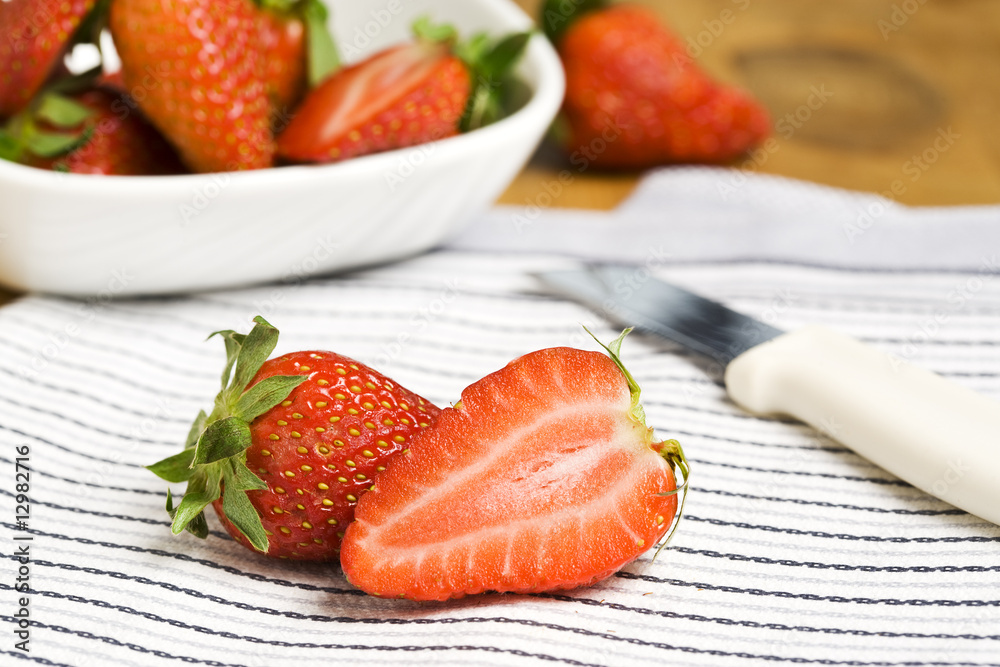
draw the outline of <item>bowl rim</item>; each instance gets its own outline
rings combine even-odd
[[[464,152],[477,142],[490,140],[498,134],[517,130],[514,126],[533,123],[540,116],[551,118],[561,104],[565,87],[564,72],[558,55],[548,39],[535,28],[532,19],[511,0],[476,0],[491,13],[500,14],[513,29],[531,29],[534,33],[519,67],[532,71],[531,96],[525,104],[512,114],[490,125],[469,132],[423,144],[362,156],[341,162],[329,164],[281,166],[257,170],[151,176],[92,175],[57,172],[0,160],[0,178],[6,185],[34,189],[56,188],[63,195],[78,193],[90,196],[168,193],[176,189],[191,190],[220,179],[232,179],[245,187],[266,184],[272,186],[293,181],[333,179],[345,172],[358,176],[374,172],[381,173],[395,166],[400,157],[415,149],[432,145],[448,154]]]

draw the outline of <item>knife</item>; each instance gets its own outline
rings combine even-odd
[[[831,329],[811,325],[788,333],[730,309],[716,302],[652,277],[644,267],[613,265],[592,265],[579,269],[534,274],[551,290],[585,305],[613,322],[657,334],[724,364],[724,381],[728,394],[740,407],[757,416],[787,416],[805,422],[914,486],[983,519],[1000,525],[1000,403]]]

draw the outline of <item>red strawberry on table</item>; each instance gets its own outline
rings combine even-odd
[[[559,52],[565,68],[567,84],[563,113],[566,152],[572,153],[574,164],[612,168],[644,168],[671,162],[724,162],[734,159],[766,138],[770,132],[770,119],[765,109],[746,93],[711,80],[688,56],[683,42],[668,31],[650,10],[628,4],[612,5],[596,0],[576,4],[550,0],[543,7],[542,22]]]
[[[0,0],[0,117],[11,117],[23,110],[39,90],[59,61],[76,29],[95,5],[96,0]]]
[[[467,43],[459,44],[454,29],[449,26],[435,26],[423,19],[413,26],[418,36],[417,42],[392,47],[329,76],[308,94],[289,125],[278,137],[278,155],[288,162],[330,162],[387,150],[420,144],[454,135],[493,120],[499,115],[501,83],[524,49],[529,34],[516,34],[494,42],[484,35],[476,35]]]
[[[112,0],[110,15],[110,25],[128,89],[151,121],[177,149],[187,166],[197,172],[229,171],[270,167],[275,146],[269,124],[271,108],[264,79],[264,55],[258,28],[258,8],[249,0]]]
[[[587,585],[607,577],[652,547],[666,534],[679,510],[675,466],[687,481],[687,466],[677,441],[657,442],[645,424],[636,383],[617,356],[624,333],[607,348],[609,355],[566,348],[545,349],[524,356],[464,389],[460,403],[443,411],[433,427],[413,440],[408,451],[394,459],[359,503],[342,545],[341,562],[348,581],[372,595],[439,601],[487,591],[528,593]]]
[[[203,538],[208,534],[203,508],[212,503],[228,532],[243,545],[279,558],[325,561],[337,559],[344,528],[352,520],[355,507],[389,460],[407,448],[415,435],[432,424],[440,411],[434,405],[364,365],[336,353],[321,351],[296,352],[265,361],[276,346],[278,331],[259,316],[249,335],[226,331],[217,332],[226,342],[228,360],[223,375],[223,386],[211,414],[201,413],[193,426],[184,451],[149,467],[153,472],[170,482],[188,481],[187,491],[177,507],[168,493],[167,508],[173,519],[172,532],[187,530]]]

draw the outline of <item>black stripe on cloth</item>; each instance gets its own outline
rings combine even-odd
[[[174,584],[141,576],[66,563],[56,563],[45,560],[35,560],[36,565],[62,570],[109,577],[121,581],[130,581],[143,585],[155,587],[222,605],[278,617],[327,623],[382,625],[447,625],[463,623],[485,623],[512,624],[546,628],[566,632],[604,637],[605,635],[577,627],[501,616],[452,618],[404,618],[388,616],[371,617],[333,616],[303,613],[247,604]],[[759,629],[838,635],[923,639],[1000,640],[1000,635],[879,631],[832,627],[822,627],[765,622],[725,617],[714,617],[669,611],[656,611],[624,605],[601,602],[600,606],[613,608],[617,611],[648,613],[668,618]],[[566,601],[591,605],[595,600],[565,595]],[[649,645],[648,641],[628,639],[629,643]],[[359,591],[345,590],[344,593],[365,595]],[[613,635],[607,639],[623,640],[623,636]],[[540,597],[553,597],[546,594],[536,594]]]
[[[166,520],[159,520],[136,516],[119,514],[114,514],[85,508],[77,506],[66,506],[31,498],[31,504],[84,515],[141,523],[148,525],[158,525],[167,528],[171,525],[171,522]],[[14,493],[0,488],[0,494],[12,498],[16,497]],[[225,536],[225,534],[212,531],[212,533],[219,537]]]
[[[796,593],[785,591],[773,591],[761,589],[716,585],[700,582],[689,582],[677,579],[663,578],[620,571],[613,575],[620,578],[668,585],[729,593],[745,594],[753,596],[773,597],[811,601],[867,605],[907,606],[922,607],[1000,607],[1000,600],[979,600],[975,599],[963,600],[945,599],[889,598],[850,597],[831,595],[821,595],[809,593]]]
[[[733,469],[757,472],[782,474],[843,480],[865,482],[882,485],[908,487],[913,486],[906,482],[896,479],[876,478],[809,471],[787,470],[738,465],[692,457],[688,457],[688,461],[703,465],[709,465]]]
[[[933,566],[877,566],[855,565],[809,561],[798,561],[787,559],[775,559],[764,557],[695,549],[675,545],[667,549],[671,551],[706,557],[789,567],[804,567],[812,569],[827,569],[841,571],[883,572],[898,573],[929,573],[933,572],[952,573],[969,573],[1000,572],[1000,565],[992,566],[962,565]],[[33,504],[44,506],[63,511],[125,521],[137,522],[149,525],[158,525],[166,528],[170,525],[170,521],[96,511],[74,506],[66,506],[39,500],[32,500]],[[213,535],[221,539],[230,539],[226,533],[219,531],[209,531]],[[0,489],[0,494],[13,497],[14,493]]]
[[[92,488],[120,491],[149,495],[160,496],[166,499],[166,492],[155,491],[147,489],[137,488],[129,488],[110,485],[103,485],[92,482],[88,482],[76,479],[64,477],[52,474],[37,468],[35,468],[30,471],[37,476],[45,477],[72,484],[86,486]],[[0,461],[7,463],[14,463],[11,459],[0,456]]]
[[[565,324],[540,324],[529,326],[522,324],[510,325],[489,320],[473,320],[444,313],[435,317],[436,321],[479,330],[486,325],[493,331],[520,334],[544,334],[563,333],[577,330]],[[337,308],[297,307],[285,306],[283,312],[295,316],[329,316],[335,314],[338,318],[365,319],[389,321],[395,320],[408,321],[414,316],[411,312],[397,313],[381,311]],[[924,344],[944,347],[951,346],[993,346],[1000,345],[1000,341],[985,339],[976,341],[956,340],[943,340],[939,338],[932,338],[920,341]],[[884,344],[901,344],[911,342],[909,339],[890,336],[865,336],[857,338],[865,343]],[[230,310],[246,310],[246,304],[220,299],[211,299],[212,304]],[[570,300],[565,303],[575,303]]]
[[[483,651],[507,654],[587,667],[602,667],[567,658],[490,646],[455,645],[405,646],[300,642],[290,642],[234,633],[195,625],[104,601],[46,591],[33,591],[34,594],[86,604],[141,617],[159,623],[167,623],[172,627],[195,631],[201,634],[257,644],[289,648],[299,648],[335,650],[408,651]],[[650,642],[627,637],[617,637],[609,633],[598,633],[575,628],[579,633],[667,650],[685,653],[772,661],[817,664],[870,666],[883,665],[928,665],[983,667],[996,667],[997,663],[886,661],[869,661],[813,659],[701,648],[657,642]],[[143,653],[153,653],[160,657],[179,658],[168,654],[162,656],[154,650],[112,638],[98,636],[91,633],[35,622],[35,626],[93,639],[107,640],[114,645],[124,646]],[[214,664],[214,661],[197,661],[202,664]],[[567,630],[562,625],[554,629]],[[186,662],[192,661],[184,657],[179,657]],[[547,628],[549,624],[535,624]]]
[[[839,292],[835,295],[814,293],[806,295],[797,290],[789,300],[791,306],[838,313],[857,313],[878,315],[887,313],[917,316],[924,316],[938,308],[953,308],[954,304],[948,303],[946,297],[937,294],[925,297],[877,292],[866,294]],[[776,298],[771,289],[763,288],[751,291],[736,291],[726,288],[712,291],[715,299],[727,302],[738,301],[771,302]],[[980,316],[987,317],[1000,316],[1000,304],[972,306],[967,302],[948,314],[962,315],[971,313]],[[833,301],[831,297],[842,300]]]
[[[650,400],[644,396],[642,403],[647,406],[651,406],[685,410],[764,423],[776,423],[806,427],[802,422],[789,418],[768,417],[764,418],[735,410],[727,411],[713,409],[690,405],[684,405],[666,401]],[[647,385],[653,381],[672,380],[679,382],[693,381],[689,378],[677,376],[656,378],[644,377],[634,374],[641,381],[639,385]],[[724,385],[720,383],[715,385],[724,390]],[[705,384],[717,384],[706,379]]]
[[[476,329],[488,326],[491,331],[524,334],[542,334],[563,333],[578,330],[566,324],[509,325],[493,321],[475,320],[443,313],[435,317],[435,321]],[[383,320],[384,321],[403,320],[408,321],[414,315],[410,312],[400,313],[370,310],[310,307],[298,307],[285,306],[283,312],[293,316],[328,316],[334,314],[339,318]],[[992,339],[979,341],[950,341],[934,338],[925,342],[939,346],[957,345],[968,346],[1000,346],[1000,342]],[[866,336],[858,339],[868,343],[878,343],[895,344],[911,342],[907,339],[887,336]],[[230,310],[237,309],[244,310],[247,304],[218,298],[210,300],[211,304]]]
[[[132,464],[96,456],[85,452],[61,445],[35,434],[30,434],[26,432],[0,424],[0,430],[15,434],[23,438],[27,438],[42,443],[55,449],[76,455],[83,458],[99,462],[138,468],[143,467],[137,464]]]
[[[165,445],[176,444],[169,441],[154,440],[123,433],[117,433],[82,421],[68,416],[57,411],[43,409],[36,406],[17,401],[5,396],[0,396],[0,402],[4,402],[19,408],[25,409],[47,417],[62,420],[90,431],[115,438],[158,445]]]
[[[25,660],[52,667],[74,667],[65,663],[58,663],[39,656],[33,656],[18,650],[18,651],[1,650],[0,655],[9,655],[22,660]],[[7,621],[9,619],[13,621],[13,617],[5,616],[0,616],[3,620]]]
[[[955,565],[935,566],[890,566],[856,565],[807,561],[798,561],[786,559],[775,559],[766,557],[689,548],[675,545],[666,550],[698,556],[723,559],[740,562],[751,562],[760,564],[826,570],[901,573],[975,573],[1000,572],[1000,565],[984,566],[959,566]],[[1000,639],[1000,635],[991,638]]]
[[[692,485],[692,490],[701,493],[709,493],[728,497],[732,497],[807,505],[811,505],[832,508],[894,514],[931,516],[950,515],[954,516],[965,515],[965,511],[955,508],[935,510],[929,509],[915,509],[885,508],[834,503],[796,498],[788,498],[769,496],[762,496],[744,493],[740,493],[718,489],[710,489]],[[927,498],[939,504],[944,503],[928,495]]]
[[[615,576],[675,586],[699,588],[730,593],[821,601],[825,600],[836,602],[914,606],[975,607],[991,607],[1000,606],[1000,600],[939,600],[884,598],[847,598],[840,596],[823,596],[727,586],[716,586],[704,583],[683,581],[678,579],[666,579],[618,571]],[[360,594],[360,591],[320,587],[276,579],[262,575],[249,573],[205,559],[198,559],[184,554],[130,545],[126,545],[29,529],[30,534],[79,543],[154,555],[198,564],[258,580],[285,586],[342,594]],[[14,525],[0,521],[0,525],[13,529]]]
[[[699,517],[685,513],[683,519],[699,522],[703,522],[715,525],[736,527],[744,529],[832,539],[869,542],[908,543],[983,543],[1000,542],[1000,537],[973,536],[925,537],[886,537],[874,535],[858,535],[786,528],[760,524],[751,524],[740,522],[733,522],[712,518]]]
[[[37,379],[31,379],[31,385],[55,393],[64,394],[86,399],[113,410],[142,418],[151,418],[157,413],[145,413],[115,402],[107,396],[98,396],[82,391],[77,388],[65,385],[57,385],[41,381]],[[6,368],[0,367],[0,373],[13,378],[19,378],[17,374]],[[162,421],[181,423],[185,420],[157,417]]]
[[[767,266],[805,268],[842,273],[861,274],[868,273],[886,275],[898,274],[903,275],[918,274],[941,275],[998,275],[998,273],[981,269],[967,269],[952,267],[897,267],[851,266],[780,258],[744,256],[719,259],[692,259],[688,260],[670,259],[660,264],[660,268],[668,269],[673,267],[762,265]],[[467,255],[481,255],[493,257],[522,257],[527,253],[535,255],[547,255],[554,258],[566,258],[575,259],[585,263],[593,263],[596,258],[567,251],[548,248],[535,251],[525,248],[510,250],[490,248],[446,248],[430,251],[428,255],[440,253],[461,253]]]
[[[297,642],[267,639],[197,626],[173,619],[168,619],[146,612],[140,612],[124,606],[114,605],[98,600],[91,601],[79,596],[57,594],[47,591],[37,591],[39,595],[61,598],[83,603],[92,602],[103,608],[120,610],[177,628],[193,630],[206,635],[244,641],[254,644],[290,648],[387,652],[446,652],[450,651],[465,652],[482,652],[509,655],[583,667],[605,667],[599,664],[588,663],[546,654],[486,645],[388,645],[348,644]],[[33,621],[32,626],[97,641],[114,646],[127,648],[138,653],[195,664],[203,664],[212,667],[247,667],[239,663],[228,663],[168,653],[158,649],[153,649],[131,642],[125,642],[116,638],[37,621]],[[9,616],[0,616],[5,621],[14,620]],[[962,663],[946,663],[950,665],[962,665]]]
[[[350,589],[342,589],[331,587],[323,587],[301,582],[295,582],[246,571],[210,560],[193,557],[187,554],[183,553],[130,545],[125,545],[81,537],[76,537],[55,533],[50,533],[28,528],[27,533],[43,537],[47,537],[62,541],[126,551],[133,553],[141,553],[199,565],[212,569],[223,571],[229,574],[250,579],[258,582],[272,584],[284,587],[331,594],[344,595],[364,595],[361,591]],[[13,530],[14,524],[0,522],[4,526]],[[229,539],[227,535],[223,539]]]
[[[202,397],[174,392],[161,384],[156,386],[137,382],[134,376],[123,376],[110,372],[107,368],[75,363],[60,357],[59,365],[85,374],[111,380],[125,385],[133,389],[138,389],[155,396],[166,396],[173,399],[192,401],[204,400],[211,397]],[[0,344],[25,352],[32,353],[29,349],[0,335]]]
[[[87,347],[94,350],[104,352],[150,364],[155,363],[148,355],[144,355],[132,348],[107,345],[93,340],[89,338],[76,336],[73,341],[79,344],[83,343]],[[207,373],[200,373],[196,370],[175,366],[161,358],[156,358],[155,364],[158,368],[176,374],[188,376],[192,374],[206,378],[211,375]],[[38,327],[39,325],[30,321],[25,321],[21,316],[5,314],[4,318],[24,325],[28,327]]]
[[[777,443],[769,443],[751,440],[728,437],[690,431],[667,427],[655,426],[665,432],[686,436],[697,437],[743,445],[745,444],[757,446],[807,450],[812,451],[826,451],[836,453],[848,453],[856,456],[854,451],[847,448],[834,446],[793,445]],[[657,403],[643,400],[645,405],[655,405]],[[816,436],[826,438],[817,432]]]
[[[104,328],[120,334],[124,333],[130,338],[150,340],[169,349],[179,347],[182,342],[162,334],[162,329],[154,328],[149,320],[159,319],[175,326],[180,320],[174,317],[160,315],[147,310],[137,311],[108,303],[102,309],[107,313],[116,312],[120,315],[142,318],[142,325],[123,322],[121,316],[114,316],[114,322],[109,322],[112,316],[88,321],[85,326]],[[32,300],[32,310],[3,311],[0,316],[18,322],[36,330],[47,325],[36,321],[27,315],[40,315],[44,317],[47,312],[59,318],[72,317],[72,313],[67,311],[59,301],[50,298]],[[189,348],[192,352],[201,356],[214,356],[213,348],[206,346],[202,348]],[[47,322],[53,325],[64,324],[66,320],[62,319],[58,322]],[[207,333],[200,336],[203,343]],[[195,328],[195,323],[191,322],[187,325]],[[203,331],[204,327],[197,330]]]

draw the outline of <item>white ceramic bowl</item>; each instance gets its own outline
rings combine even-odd
[[[475,131],[422,146],[378,154],[325,166],[301,166],[228,174],[151,177],[103,177],[46,172],[0,160],[0,283],[12,288],[75,295],[123,295],[179,292],[297,278],[402,258],[433,247],[471,217],[496,200],[530,156],[560,106],[564,88],[563,74],[557,55],[544,37],[533,37],[517,72],[533,93],[526,105],[504,120]],[[347,60],[352,61],[409,37],[411,21],[422,14],[456,25],[464,36],[483,29],[494,35],[530,28],[532,21],[510,0],[344,0],[332,3],[331,25]]]

